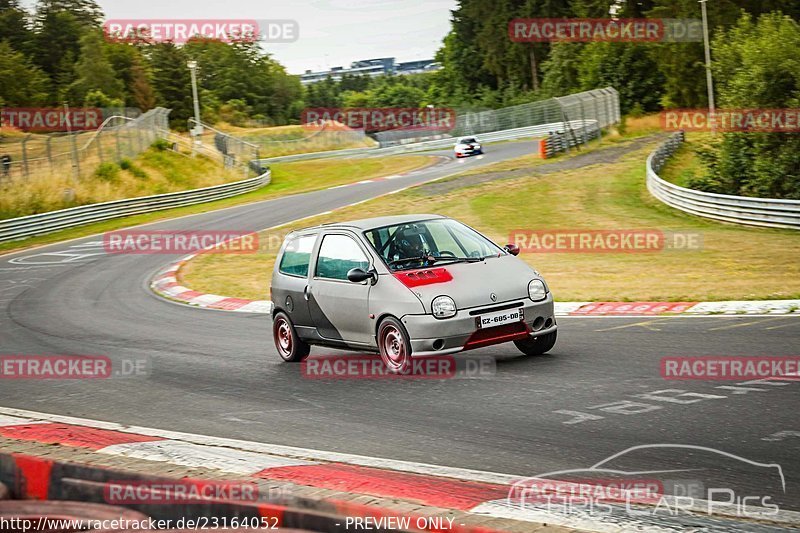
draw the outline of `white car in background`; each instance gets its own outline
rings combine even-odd
[[[476,137],[470,136],[459,138],[454,148],[455,154],[457,158],[463,157],[471,155],[483,154],[482,146]]]

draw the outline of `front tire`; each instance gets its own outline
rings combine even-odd
[[[299,338],[288,316],[282,311],[277,313],[273,319],[273,335],[275,346],[279,356],[286,362],[299,362],[307,358],[310,352],[310,345]]]
[[[552,349],[556,342],[557,338],[557,330],[550,333],[534,338],[530,337],[526,339],[514,341],[514,343],[518,349],[526,355],[532,356],[537,355],[541,355]]]
[[[378,345],[381,358],[389,372],[396,374],[403,374],[408,373],[412,365],[411,346],[408,334],[401,322],[393,317],[387,317],[380,324],[378,330]]]

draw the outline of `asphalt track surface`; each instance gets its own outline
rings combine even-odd
[[[513,345],[500,345],[457,356],[459,361],[490,361],[492,370],[468,379],[322,380],[304,378],[298,366],[281,363],[273,347],[270,320],[266,316],[194,309],[153,296],[146,286],[151,275],[177,255],[104,255],[97,236],[0,257],[0,353],[38,355],[80,354],[105,355],[116,361],[147,360],[148,375],[106,380],[0,380],[1,406],[201,434],[529,476],[565,469],[585,468],[634,445],[677,443],[718,449],[752,461],[780,464],[786,477],[786,493],[776,486],[775,472],[717,454],[673,449],[637,451],[616,462],[631,470],[692,469],[680,476],[757,495],[769,494],[785,509],[800,510],[800,428],[798,382],[749,383],[663,380],[659,361],[666,356],[719,355],[787,356],[800,353],[800,319],[794,317],[559,318],[560,338],[550,355],[522,358]],[[484,157],[454,161],[399,178],[310,193],[147,225],[147,229],[180,230],[259,230],[466,169],[533,152],[532,143],[518,142],[493,145]],[[337,352],[315,348],[311,355]]]

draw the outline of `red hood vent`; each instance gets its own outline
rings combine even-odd
[[[400,272],[392,274],[407,287],[411,288],[439,283],[450,282],[453,278],[446,268],[442,268],[423,269],[406,272]]]

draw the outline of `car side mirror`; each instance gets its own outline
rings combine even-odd
[[[375,271],[366,271],[360,268],[353,268],[347,272],[347,279],[352,282],[357,282],[359,283],[368,280],[376,280],[377,277]]]
[[[520,250],[518,246],[513,244],[507,244],[504,248],[507,252],[514,256],[517,256],[520,252]]]

